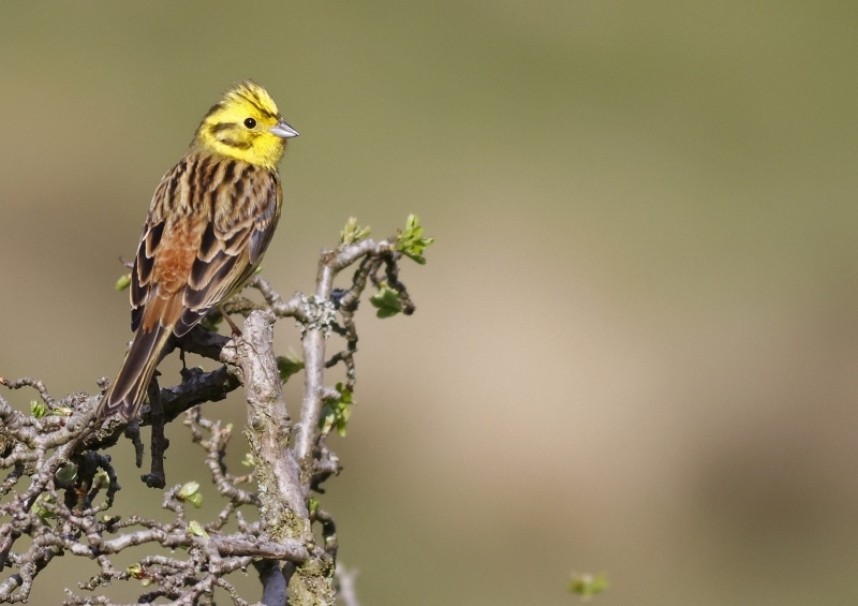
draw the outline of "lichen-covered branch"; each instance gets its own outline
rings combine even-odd
[[[321,253],[314,293],[283,298],[267,280],[255,275],[244,295],[257,293],[260,303],[243,296],[226,303],[224,310],[246,316],[242,334],[231,339],[216,333],[217,313],[172,347],[181,352],[183,367],[179,384],[162,387],[164,376],[150,386],[149,400],[136,424],[99,426],[93,415],[100,396],[80,393],[55,398],[41,379],[0,379],[0,431],[0,604],[37,601],[41,576],[58,557],[82,558],[95,564],[98,573],[66,591],[65,605],[112,604],[110,588],[120,583],[139,583],[138,603],[203,604],[222,602],[242,606],[256,602],[269,606],[329,606],[340,590],[347,604],[357,604],[352,577],[336,567],[338,543],[334,516],[320,505],[314,493],[342,467],[327,441],[332,429],[344,436],[356,383],[357,331],[353,315],[368,285],[380,291],[372,300],[382,316],[415,309],[398,275],[402,254],[421,261],[423,248],[432,240],[422,238],[416,219],[410,218],[405,230],[395,238],[375,241],[352,220],[344,230],[340,247]],[[131,439],[140,465],[144,446],[140,429],[151,425],[151,471],[143,477],[147,485],[163,489],[162,512],[143,512],[123,518],[111,512],[120,494],[119,477],[106,451],[119,445],[123,435]],[[205,521],[190,514],[201,502],[200,481],[171,486],[164,426],[180,417],[202,457],[219,502]],[[221,400],[242,386],[247,409],[248,470],[235,474],[224,462],[234,433],[231,426],[209,417],[207,404]],[[272,335],[278,318],[294,318],[302,335],[302,359],[275,355]],[[280,385],[291,375],[304,371],[304,395],[291,417]],[[259,576],[261,601],[240,594],[229,575],[247,571],[252,564]],[[219,361],[223,365],[207,372],[186,365],[188,353]],[[337,288],[339,273],[355,266],[351,280]],[[341,364],[344,379],[334,382],[325,378]],[[29,410],[13,399],[30,392]],[[131,554],[137,561],[131,565],[117,565]]]

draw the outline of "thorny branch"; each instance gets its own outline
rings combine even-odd
[[[70,556],[92,561],[97,572],[74,590],[67,589],[65,605],[112,604],[107,589],[124,581],[143,584],[137,603],[212,604],[217,599],[241,606],[251,604],[230,581],[230,573],[256,568],[262,587],[260,604],[301,606],[333,604],[338,588],[349,605],[357,604],[352,577],[336,567],[337,543],[335,519],[310,497],[331,476],[340,472],[340,462],[325,441],[332,427],[343,428],[356,379],[357,333],[353,316],[367,284],[395,289],[404,313],[413,313],[413,304],[398,275],[400,257],[395,239],[377,241],[357,238],[321,255],[314,294],[298,294],[284,300],[268,281],[257,275],[247,285],[261,296],[262,304],[237,297],[224,306],[227,312],[246,316],[243,334],[233,340],[199,326],[175,346],[183,352],[220,361],[224,365],[210,372],[184,367],[180,384],[153,390],[137,425],[97,427],[92,415],[100,395],[72,394],[58,399],[37,379],[0,380],[10,390],[31,389],[37,394],[29,412],[22,412],[0,394],[0,514],[0,603],[21,603],[32,599],[38,576],[58,557]],[[193,482],[165,489],[162,507],[172,516],[134,514],[124,518],[110,513],[121,485],[109,455],[102,453],[126,434],[142,454],[139,427],[152,426],[152,472],[143,477],[149,486],[165,487],[166,477],[163,455],[168,446],[162,427],[182,415],[192,442],[201,449],[210,480],[223,504],[219,512],[205,524],[189,517],[187,508],[200,503],[199,483]],[[294,318],[302,333],[304,394],[294,423],[289,414],[280,384],[284,378],[272,345],[275,318]],[[203,416],[199,405],[220,400],[243,384],[247,406],[247,438],[253,472],[235,475],[224,462],[233,427]],[[335,387],[325,382],[325,370],[342,364],[345,380]],[[347,289],[334,288],[339,272],[357,265]],[[344,347],[328,357],[325,350],[332,332],[343,337]],[[123,563],[141,553],[134,565],[118,565],[120,553]]]

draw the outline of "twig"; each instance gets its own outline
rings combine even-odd
[[[137,601],[186,605],[212,603],[214,591],[221,590],[234,606],[249,606],[226,575],[255,566],[260,574],[264,606],[332,606],[337,588],[345,606],[358,606],[352,574],[335,568],[338,544],[335,518],[310,495],[323,492],[322,484],[341,469],[339,459],[326,442],[333,423],[343,432],[356,379],[355,359],[358,337],[353,315],[367,286],[384,283],[397,292],[403,313],[414,311],[410,298],[398,276],[400,253],[394,251],[394,240],[362,240],[321,253],[314,295],[297,294],[285,300],[264,278],[255,275],[248,284],[265,301],[233,300],[224,306],[228,312],[246,316],[242,337],[231,339],[198,326],[169,350],[180,348],[184,357],[181,383],[160,389],[154,381],[140,418],[126,427],[115,421],[101,425],[93,416],[100,395],[74,394],[55,399],[41,380],[26,377],[15,380],[0,378],[0,386],[13,390],[29,388],[38,393],[30,414],[18,411],[0,394],[0,498],[0,603],[31,602],[35,580],[57,556],[79,557],[96,562],[98,573],[79,586],[85,597],[68,592],[65,605],[114,604],[104,592],[110,584],[141,580],[147,588]],[[167,520],[132,515],[123,519],[109,514],[120,482],[108,455],[97,451],[112,447],[124,432],[132,438],[138,459],[142,459],[141,427],[152,426],[152,469],[144,478],[151,486],[166,486],[164,425],[183,414],[192,442],[200,446],[221,506],[207,522],[197,522],[186,510],[202,499],[197,481],[165,489],[162,498]],[[273,344],[273,324],[277,318],[293,317],[301,327],[305,389],[295,423],[288,414]],[[221,400],[244,384],[248,423],[245,433],[251,448],[252,473],[232,474],[225,463],[232,426],[203,417],[199,405]],[[210,372],[184,366],[185,351],[224,363]],[[335,387],[324,383],[326,370],[343,364],[346,384]],[[121,567],[113,560],[128,562],[127,549],[147,547],[158,553]],[[358,264],[347,289],[333,288],[339,272]],[[331,334],[343,336],[345,346],[327,357],[326,347]],[[250,521],[241,510],[249,508],[259,512],[259,521]],[[324,544],[318,545],[313,525],[320,529]],[[99,380],[103,394],[108,381]]]

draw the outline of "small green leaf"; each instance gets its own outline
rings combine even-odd
[[[341,232],[341,244],[348,245],[365,239],[371,234],[371,228],[368,226],[362,226],[358,225],[356,217],[350,217]]]
[[[407,218],[405,229],[399,233],[394,248],[420,264],[425,264],[426,260],[423,254],[424,250],[434,242],[434,238],[423,238],[423,228],[419,222],[419,216],[412,214]]]
[[[179,500],[184,500],[189,496],[198,492],[200,486],[199,482],[193,481],[189,481],[182,486],[177,493]]]
[[[146,572],[140,562],[127,566],[126,571],[130,577],[141,581],[141,585],[145,587],[150,585],[152,581],[151,577]]]
[[[129,565],[126,569],[127,574],[133,578],[138,580],[144,578],[145,574],[144,570],[141,564],[137,563]]]
[[[340,437],[346,437],[348,419],[349,419],[353,402],[353,395],[351,390],[346,387],[341,383],[337,383],[336,388],[339,397],[325,399],[320,422],[320,428],[324,434],[330,433],[331,429],[336,429],[337,433]]]
[[[304,369],[304,361],[294,353],[290,352],[285,356],[277,356],[276,360],[281,380],[284,384],[293,375]]]
[[[48,416],[71,416],[75,412],[73,408],[66,406],[58,406],[50,410],[44,402],[34,400],[30,402],[31,414],[36,418],[42,418]]]
[[[197,520],[193,520],[188,523],[188,528],[191,533],[198,537],[208,538],[209,536],[201,524]]]
[[[127,289],[131,284],[131,274],[129,273],[119,277],[115,283],[115,287],[116,291],[123,291]]]
[[[200,486],[198,482],[194,481],[190,481],[182,486],[177,493],[177,497],[180,501],[189,503],[197,508],[201,507],[203,498],[202,494],[199,491]]]
[[[309,515],[314,516],[319,507],[320,503],[316,497],[310,497],[308,503]]]
[[[61,484],[68,484],[72,482],[77,478],[78,470],[76,465],[70,462],[67,462],[57,469],[55,473],[55,477]]]
[[[605,591],[609,587],[606,573],[593,574],[591,573],[581,573],[579,574],[574,574],[569,584],[569,591],[579,596],[584,600],[588,600],[594,596]]]
[[[45,523],[49,520],[57,517],[50,507],[52,505],[56,504],[56,499],[48,493],[42,493],[36,500],[33,505],[33,510],[40,519]]]
[[[402,311],[402,305],[397,291],[391,288],[384,282],[378,292],[370,297],[370,303],[377,308],[377,317],[384,318],[394,316]]]
[[[104,470],[99,470],[93,477],[92,485],[93,489],[99,489],[104,488],[109,486],[110,481],[109,474]]]
[[[48,409],[47,405],[43,402],[34,400],[30,402],[30,406],[31,414],[37,419],[45,417],[48,413]]]
[[[241,461],[241,465],[248,468],[252,468],[255,467],[255,461],[251,452],[247,452]]]

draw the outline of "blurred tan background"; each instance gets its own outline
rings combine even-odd
[[[594,602],[605,605],[850,604],[858,600],[858,373],[858,172],[857,4],[807,1],[633,2],[460,0],[444,2],[254,3],[6,3],[0,16],[0,277],[0,376],[40,376],[56,395],[95,388],[97,378],[117,372],[129,334],[127,296],[113,292],[120,255],[132,255],[154,185],[183,152],[201,116],[231,83],[251,76],[269,88],[287,119],[301,132],[283,161],[287,210],[263,271],[284,294],[311,288],[319,247],[331,245],[350,214],[386,236],[416,211],[435,240],[427,267],[407,266],[403,274],[419,308],[414,317],[377,321],[368,307],[361,313],[358,400],[347,439],[333,442],[346,467],[322,501],[339,522],[342,562],[361,571],[357,586],[364,605],[564,605],[578,601],[564,589],[572,571],[607,571],[612,588]],[[158,509],[160,496],[139,487],[127,442],[115,454],[126,457],[120,502]],[[204,476],[188,466],[187,433],[171,427],[170,482]],[[33,603],[51,603],[80,574],[72,568],[36,589]],[[237,399],[210,410],[242,423],[243,407]],[[281,350],[297,342],[291,322],[277,327]],[[25,408],[32,394],[18,391],[3,394]]]

